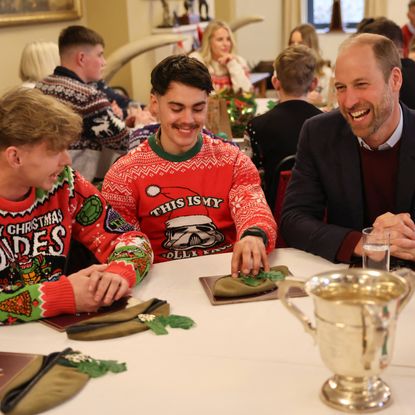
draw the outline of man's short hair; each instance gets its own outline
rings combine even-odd
[[[415,6],[415,0],[411,0],[410,2],[409,0],[408,7],[408,11],[411,7]]]
[[[397,48],[400,49],[403,47],[403,36],[401,28],[394,22],[392,20],[384,18],[379,18],[368,24],[363,27],[360,31],[360,33],[370,33],[382,35],[393,41]]]
[[[166,58],[157,65],[154,68],[151,73],[151,82],[152,88],[151,92],[162,96],[166,94],[171,82],[176,82],[205,91],[208,95],[213,89],[212,81],[207,67],[199,61],[186,55],[173,55]]]
[[[60,34],[58,43],[59,47],[59,51],[61,55],[66,50],[70,48],[75,46],[86,45],[94,46],[99,45],[105,46],[104,40],[101,35],[91,29],[78,25],[74,25],[66,28],[62,30]]]
[[[282,89],[287,93],[297,96],[305,95],[308,91],[315,76],[317,61],[315,53],[308,47],[304,45],[293,45],[283,50],[277,57],[274,63],[274,67],[276,75],[281,84]]]
[[[40,90],[28,88],[18,88],[10,91],[0,98],[0,149],[3,150],[10,146],[33,145],[42,142],[47,142],[49,150],[60,151],[66,149],[70,144],[79,139],[83,125],[82,118],[69,107],[52,97],[43,94]]]
[[[367,45],[371,47],[379,67],[383,74],[385,82],[388,82],[393,69],[397,67],[401,69],[401,62],[398,49],[392,41],[386,37],[381,35],[369,33],[361,33],[363,34],[358,34],[347,39],[340,45],[339,53],[351,46],[360,45],[360,46]]]

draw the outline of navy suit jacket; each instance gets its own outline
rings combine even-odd
[[[339,111],[335,110],[309,119],[304,125],[300,135],[296,161],[291,180],[286,193],[282,214],[280,230],[287,245],[318,255],[335,263],[337,253],[345,237],[352,230],[360,231],[371,224],[364,223],[365,203],[358,140]],[[415,221],[415,112],[401,103],[403,114],[403,130],[400,144],[395,203],[395,213],[409,212]],[[323,221],[326,212],[327,220]]]

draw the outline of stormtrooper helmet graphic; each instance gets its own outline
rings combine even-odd
[[[198,205],[190,205],[186,202],[180,203],[180,208],[174,210],[169,214],[169,218],[166,222],[165,239],[162,244],[163,247],[170,250],[178,250],[183,251],[198,248],[206,249],[223,242],[224,236],[217,228],[211,219],[208,215],[207,208],[202,203]],[[201,196],[187,188],[179,187],[168,187],[162,188],[152,185],[146,189],[147,195],[153,197],[163,195],[170,201],[178,201],[176,200],[188,201],[189,197],[197,196],[200,201],[202,200]]]

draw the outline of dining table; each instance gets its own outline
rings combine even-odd
[[[39,322],[0,327],[0,351],[45,354],[71,347],[97,359],[109,359],[127,363],[127,371],[90,380],[84,389],[73,398],[46,413],[56,415],[90,414],[215,415],[274,415],[278,414],[307,415],[330,415],[342,413],[324,404],[319,396],[322,385],[332,374],[321,360],[318,348],[299,322],[288,312],[279,299],[230,304],[212,305],[200,281],[200,277],[230,274],[231,252],[154,264],[148,276],[133,291],[132,295],[140,300],[157,298],[169,301],[171,313],[191,317],[196,323],[195,327],[185,330],[168,328],[168,335],[157,335],[150,330],[119,338],[95,341],[77,341],[68,339],[65,332],[59,332]],[[413,415],[415,411],[415,301],[411,300],[399,316],[392,362],[380,376],[392,388],[392,404],[381,412],[385,415]],[[269,256],[271,265],[285,265],[296,278],[307,279],[318,273],[344,269],[349,265],[332,263],[320,257],[292,248],[275,249]],[[312,298],[308,297],[292,299],[314,322]]]

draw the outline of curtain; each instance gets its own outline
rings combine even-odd
[[[301,10],[302,0],[282,0],[282,17],[283,15],[282,24],[282,48],[288,47],[289,35],[292,29],[296,26],[302,23],[301,18]]]
[[[364,17],[372,17],[376,18],[377,17],[386,16],[387,12],[387,0],[365,0]]]

